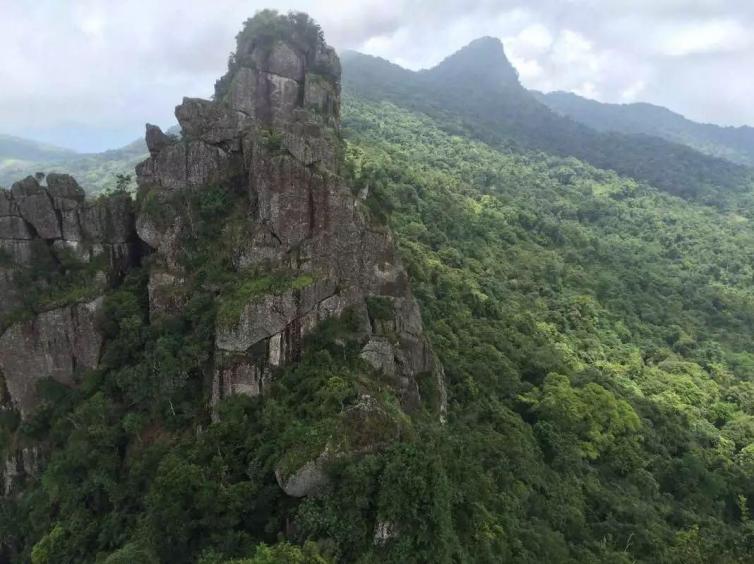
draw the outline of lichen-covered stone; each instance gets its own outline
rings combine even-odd
[[[19,286],[17,275],[33,266],[38,269],[42,265],[59,270],[58,275],[63,276],[70,260],[97,264],[90,274],[84,294],[90,299],[118,282],[139,259],[132,202],[129,196],[122,194],[87,202],[83,191],[72,176],[53,173],[47,176],[47,186],[42,186],[36,178],[29,177],[15,184],[10,192],[0,192],[0,332],[0,370],[5,376],[12,403],[25,417],[37,402],[36,386],[39,380],[49,377],[66,385],[75,385],[75,376],[82,370],[96,368],[103,338],[95,321],[102,298],[84,303],[55,302],[35,304],[33,309],[22,299],[29,288]],[[22,306],[30,318],[26,321],[13,323]],[[35,282],[43,286],[45,281]]]
[[[315,460],[305,463],[302,467],[287,475],[279,468],[275,470],[275,476],[279,486],[288,496],[299,498],[309,496],[314,496],[324,493],[330,485],[330,481],[326,471],[326,465],[329,458],[324,454]]]
[[[82,204],[85,200],[86,195],[83,189],[73,177],[67,174],[49,173],[46,177],[47,187],[48,191],[54,202],[61,202],[61,205],[71,205],[62,203],[68,199],[76,204]],[[57,206],[54,207],[61,209]]]
[[[75,385],[77,376],[84,370],[97,368],[103,340],[96,323],[103,299],[99,298],[91,302],[68,306],[43,313],[31,320],[14,324],[0,336],[0,370],[4,375],[13,406],[25,417],[37,404],[36,386],[41,379],[50,378],[69,387]]]
[[[167,146],[173,143],[173,139],[162,131],[160,127],[150,124],[146,124],[146,132],[145,139],[150,155],[154,156]]]
[[[150,277],[150,302],[153,313],[168,306],[166,287],[180,295],[177,287],[192,276],[181,267],[179,242],[192,221],[183,207],[171,205],[207,184],[219,184],[248,194],[247,225],[239,231],[243,236],[224,240],[239,279],[245,275],[243,269],[281,273],[293,281],[303,276],[315,280],[311,285],[271,290],[238,303],[237,294],[230,302],[238,312],[224,310],[215,332],[216,361],[212,393],[212,406],[232,393],[264,394],[264,382],[279,368],[299,358],[305,337],[317,329],[324,320],[349,312],[354,339],[362,345],[362,358],[385,376],[383,381],[393,387],[406,410],[415,409],[421,402],[417,377],[429,373],[442,385],[442,371],[423,332],[421,317],[388,228],[372,223],[340,175],[342,148],[340,136],[340,64],[336,53],[322,41],[299,37],[295,31],[271,43],[242,33],[228,73],[218,84],[215,100],[184,99],[175,112],[183,131],[182,140],[152,152],[150,158],[137,168],[141,207],[137,221],[137,232],[155,251],[161,273]],[[324,483],[320,462],[310,461],[287,476],[277,475],[282,487],[292,495],[304,495]],[[366,300],[375,296],[386,300],[390,319],[371,319]],[[157,221],[149,214],[155,203],[172,213]]]
[[[41,239],[54,239],[62,237],[61,227],[50,196],[46,189],[42,187],[34,177],[29,177],[12,185],[11,194],[18,207],[20,214],[32,227]]]
[[[21,217],[15,216],[0,217],[0,239],[23,240],[29,240],[33,239],[33,235],[28,225]]]

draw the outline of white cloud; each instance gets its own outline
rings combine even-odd
[[[674,57],[681,57],[689,55],[721,53],[737,51],[751,45],[751,28],[747,31],[738,21],[727,19],[714,19],[712,20],[685,24],[674,30],[669,30],[659,42],[659,49],[662,54]]]
[[[645,100],[669,106],[699,120],[735,124],[754,123],[754,108],[749,101],[754,90],[754,37],[754,2],[748,0],[462,0],[291,0],[287,8],[307,10],[322,24],[331,45],[364,50],[416,69],[431,66],[478,36],[491,35],[501,38],[525,85],[543,90],[560,89],[576,91],[607,101]],[[240,24],[258,9],[274,4],[264,0],[127,0],[0,0],[0,37],[4,38],[0,67],[0,132],[47,135],[48,141],[69,142],[64,133],[70,125],[98,132],[89,148],[117,145],[141,133],[144,121],[171,124],[173,108],[184,95],[208,96],[217,77],[223,72]]]
[[[620,97],[620,101],[626,103],[636,102],[645,89],[646,87],[646,82],[643,80],[638,80],[630,85],[621,92]]]

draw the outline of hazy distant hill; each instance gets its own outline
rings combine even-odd
[[[414,73],[378,59],[356,55],[345,61],[344,96],[339,95],[340,66],[309,16],[263,11],[245,22],[214,102],[180,104],[185,140],[150,132],[153,159],[145,169],[139,201],[117,194],[87,202],[64,179],[48,177],[46,190],[29,180],[0,204],[0,563],[361,563],[752,564],[754,539],[754,190],[747,188],[749,169],[655,136],[600,132],[550,110],[520,85],[497,40],[481,39],[429,71]],[[145,151],[138,143],[100,155],[77,155],[64,163],[106,178]]]
[[[709,155],[724,158],[736,163],[754,166],[754,127],[723,127],[712,124],[703,124],[692,121],[666,108],[646,103],[620,104],[607,104],[581,97],[572,93],[562,92],[543,93],[532,92],[538,99],[559,114],[570,117],[583,124],[600,131],[612,131],[630,134],[649,134],[674,142],[683,144]]]
[[[37,172],[56,172],[72,174],[89,193],[96,193],[114,187],[117,175],[122,174],[134,176],[134,166],[147,157],[146,143],[140,139],[120,148],[99,153],[84,154],[57,147],[46,145],[30,140],[10,136],[0,135],[0,186],[8,187],[14,182]]]
[[[0,158],[2,161],[14,159],[20,161],[50,161],[68,158],[76,153],[71,150],[18,137],[8,135],[0,134]]]
[[[375,101],[385,100],[406,108],[423,112],[442,121],[446,131],[472,136],[499,147],[517,147],[542,151],[561,156],[572,156],[604,169],[610,169],[678,195],[716,199],[718,193],[746,189],[751,186],[752,174],[750,169],[719,158],[711,157],[680,143],[673,143],[656,136],[598,131],[552,110],[521,86],[516,72],[506,57],[500,40],[482,37],[429,70],[413,72],[378,58],[352,52],[343,56],[343,83],[345,91]]]

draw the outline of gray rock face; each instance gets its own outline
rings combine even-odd
[[[11,195],[16,203],[21,215],[42,239],[57,239],[62,237],[62,231],[50,195],[38,182],[34,177],[29,176],[25,179],[14,184],[11,188]]]
[[[167,135],[157,126],[150,124],[146,124],[146,134],[145,139],[150,155],[154,156],[167,146],[172,144],[173,140]]]
[[[326,472],[327,455],[323,454],[318,459],[308,462],[291,474],[286,476],[278,468],[275,472],[276,479],[279,485],[288,496],[299,498],[309,496],[314,496],[325,492],[330,485],[330,481]]]
[[[142,242],[152,249],[148,289],[151,314],[181,311],[187,300],[187,290],[200,278],[185,265],[186,243],[198,227],[192,202],[205,190],[219,186],[244,199],[233,210],[233,225],[223,226],[222,257],[236,272],[221,274],[243,283],[260,276],[275,281],[264,290],[232,295],[230,314],[216,320],[212,406],[231,394],[262,395],[277,369],[301,358],[304,339],[328,319],[348,316],[349,340],[359,344],[366,374],[373,368],[400,398],[405,411],[412,411],[424,400],[445,405],[443,372],[424,334],[419,310],[388,229],[373,222],[341,177],[342,143],[340,136],[340,64],[335,52],[317,37],[299,37],[296,33],[267,45],[242,35],[233,64],[214,101],[186,98],[175,110],[183,135],[167,136],[157,126],[147,125],[146,136],[150,157],[136,168],[139,191],[136,214],[129,196],[117,195],[90,202],[72,176],[50,174],[46,186],[31,176],[0,192],[0,378],[4,391],[0,409],[15,409],[25,418],[38,406],[37,385],[48,377],[66,386],[76,386],[83,371],[97,368],[104,343],[97,319],[102,315],[103,294],[138,262]],[[328,487],[326,467],[329,458],[343,452],[367,452],[396,440],[402,429],[374,399],[366,398],[340,413],[340,419],[349,432],[331,443],[336,453],[323,452],[317,459],[290,464],[299,468],[275,471],[279,485],[292,497],[315,495]],[[49,306],[37,305],[23,317],[12,316],[24,302],[15,276],[43,263],[62,275],[65,263],[74,259],[89,264],[94,292],[92,297],[69,302],[51,300]],[[0,476],[5,494],[37,465],[35,452],[18,452],[7,459]],[[438,398],[421,398],[417,382],[428,374],[435,378]],[[204,288],[226,299],[226,277]]]
[[[22,299],[28,288],[19,287],[15,278],[31,266],[42,265],[52,269],[61,269],[72,260],[92,264],[91,279],[87,281],[87,301],[116,283],[136,261],[138,251],[131,198],[126,195],[116,195],[87,202],[84,192],[70,175],[50,174],[47,178],[47,186],[42,186],[36,178],[29,177],[13,185],[10,192],[0,190],[0,372],[4,377],[11,407],[26,417],[37,404],[36,386],[40,379],[50,378],[69,386],[75,385],[80,371],[97,367],[103,340],[96,323],[102,301],[101,297],[91,301],[63,304],[52,302],[46,308],[37,303],[31,311]],[[17,312],[24,307],[24,321],[13,322],[9,314]]]
[[[12,406],[25,416],[35,407],[37,401],[36,386],[41,379],[50,378],[64,385],[73,386],[80,371],[97,367],[103,338],[96,327],[96,320],[103,301],[99,298],[93,302],[69,306],[40,314],[30,321],[14,324],[0,336],[0,370],[5,376],[7,389],[11,399]]]
[[[136,221],[140,237],[153,248],[159,265],[149,282],[152,311],[176,306],[165,297],[176,294],[176,286],[191,275],[180,268],[181,236],[190,226],[191,218],[177,210],[175,217],[161,223],[150,217],[147,202],[163,202],[163,208],[208,184],[223,184],[248,193],[248,235],[233,242],[234,262],[239,269],[285,272],[289,278],[311,277],[312,284],[251,298],[234,319],[218,328],[215,341],[217,365],[212,395],[213,403],[232,393],[261,394],[274,369],[299,358],[304,337],[325,320],[349,309],[355,312],[364,346],[362,357],[394,385],[408,409],[420,404],[417,376],[423,372],[442,374],[423,332],[420,315],[390,234],[383,226],[373,225],[340,176],[340,63],[334,51],[322,42],[291,35],[267,44],[241,34],[233,65],[214,101],[186,98],[175,110],[183,132],[182,141],[167,145],[151,125],[146,131],[152,156],[136,170],[143,204]],[[389,320],[373,319],[366,306],[369,296],[386,299]]]
[[[16,203],[12,198],[10,192],[4,189],[0,188],[0,217],[12,215],[19,215]]]
[[[49,173],[46,178],[48,191],[50,195],[55,203],[69,200],[79,205],[84,203],[86,194],[73,177],[67,174]],[[61,209],[60,205],[56,205],[55,209]],[[72,204],[67,205],[72,207]]]
[[[24,478],[29,477],[35,477],[38,473],[40,465],[40,458],[38,449],[30,447],[16,449],[7,454],[5,460],[0,463],[0,497],[10,497],[16,493]]]
[[[1,217],[0,215],[0,238],[8,240],[32,240],[34,237],[28,224],[19,216],[11,216]]]

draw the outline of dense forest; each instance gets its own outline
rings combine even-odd
[[[358,96],[378,101],[383,100],[435,117],[445,131],[476,138],[498,147],[543,151],[553,155],[575,157],[592,165],[643,181],[668,192],[690,198],[710,199],[712,193],[746,190],[752,186],[751,169],[720,158],[708,156],[684,145],[651,135],[622,133],[617,130],[597,131],[552,111],[521,85],[515,71],[506,58],[500,41],[493,38],[481,38],[431,69],[418,72],[408,71],[381,59],[351,52],[344,55],[344,87]]]
[[[562,92],[552,92],[545,94],[534,92],[535,96],[551,109],[598,131],[614,131],[631,134],[643,134],[657,136],[672,142],[680,143],[712,156],[724,158],[737,163],[750,166],[754,166],[754,128],[748,126],[738,127],[723,127],[712,124],[699,124],[687,119],[682,116],[662,107],[644,103],[622,104],[606,104],[584,98],[572,93]]]
[[[450,71],[412,78],[402,69],[352,54],[346,61],[342,104],[343,176],[374,223],[391,227],[419,304],[426,332],[445,369],[447,416],[432,404],[407,415],[390,391],[372,381],[350,335],[350,316],[329,320],[308,337],[301,361],[280,369],[263,397],[234,396],[224,400],[215,419],[207,413],[207,372],[214,330],[237,297],[271,289],[283,282],[265,276],[243,281],[228,278],[227,226],[239,220],[239,194],[223,186],[206,187],[184,203],[191,212],[193,237],[183,242],[180,257],[192,274],[186,309],[150,319],[147,262],[104,298],[106,347],[99,368],[87,373],[77,389],[43,381],[41,405],[23,422],[12,410],[0,413],[0,450],[41,441],[49,447],[50,458],[38,479],[28,481],[22,495],[0,499],[0,558],[13,554],[21,562],[157,562],[326,564],[332,562],[497,562],[721,564],[751,562],[754,545],[754,205],[750,170],[650,137],[604,136],[559,117],[546,117],[514,84],[509,97],[456,98],[436,86],[459,80]],[[327,467],[333,486],[324,494],[297,499],[286,496],[274,478],[281,459],[290,465],[315,453],[295,451],[337,433],[352,445],[380,443],[379,449],[353,449]],[[75,263],[61,280],[50,276],[41,263],[28,282],[74,297],[90,273]],[[344,426],[344,406],[356,405],[367,389],[388,415],[355,427]],[[517,80],[506,65],[492,80],[494,87]],[[29,296],[29,308],[51,298],[49,293]],[[270,133],[264,142],[279,150],[281,140]],[[481,62],[464,72],[490,74]]]

